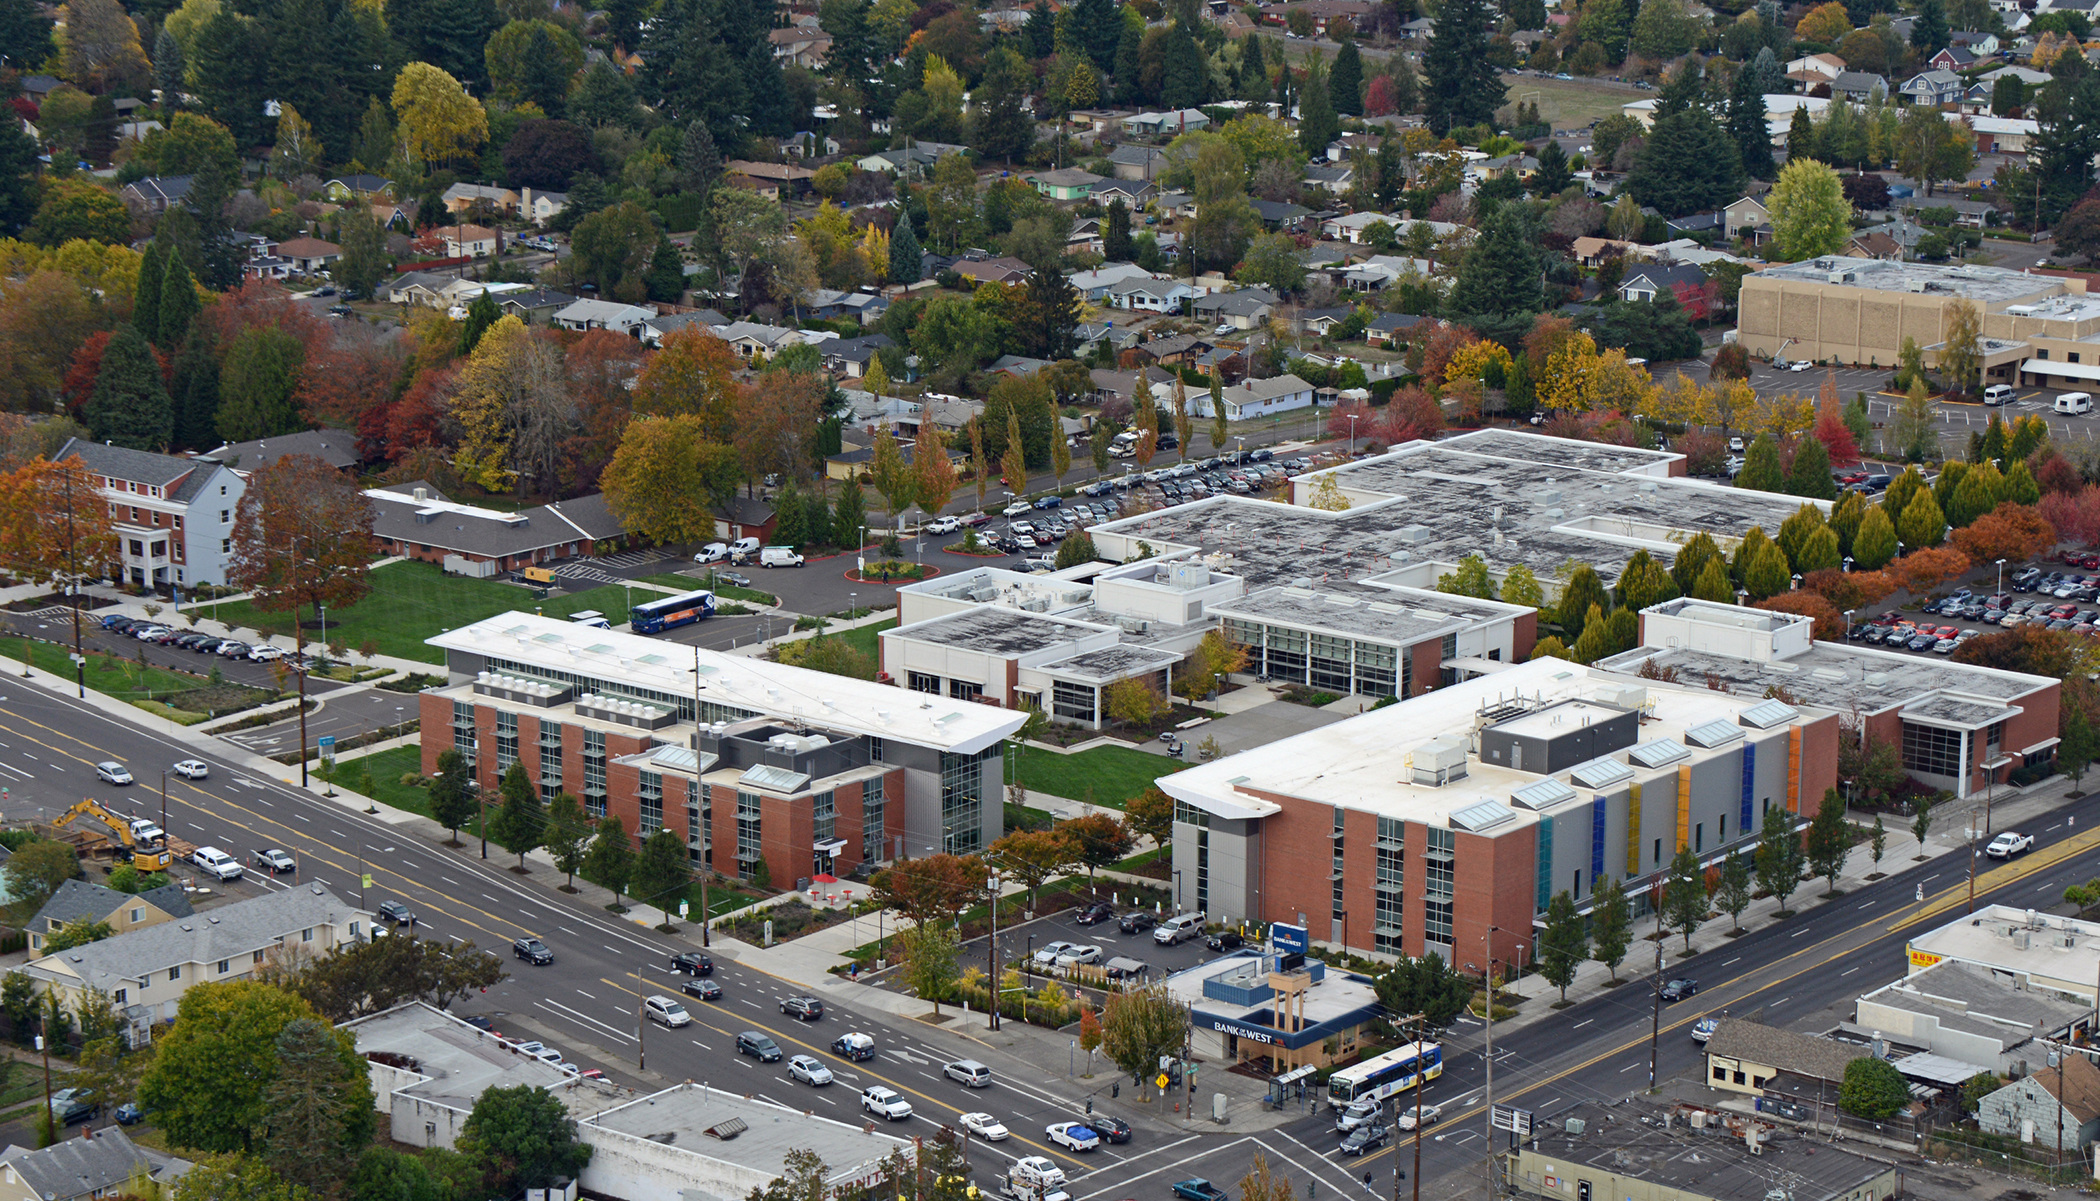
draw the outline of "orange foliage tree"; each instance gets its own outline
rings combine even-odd
[[[1856,438],[1842,419],[1843,403],[1839,398],[1833,375],[1827,373],[1818,397],[1816,422],[1813,428],[1813,436],[1824,445],[1832,465],[1842,465],[1857,462],[1860,456]]]
[[[707,331],[687,326],[663,336],[661,348],[650,357],[637,379],[631,396],[634,413],[656,416],[696,415],[701,418],[703,435],[711,441],[727,444],[733,441],[740,389],[734,374],[742,364],[726,342]]]
[[[1803,589],[1779,594],[1757,603],[1755,607],[1772,611],[1811,617],[1814,622],[1813,638],[1822,641],[1839,641],[1843,639],[1847,623],[1839,609],[1823,596]]]
[[[2057,530],[2032,506],[2003,503],[1953,534],[1954,546],[1976,563],[1989,563],[1999,559],[2018,562],[2033,558],[2045,552],[2057,542]]]
[[[1813,571],[1803,578],[1802,589],[1822,596],[1840,610],[1852,610],[1879,603],[1895,590],[1896,584],[1883,572],[1847,572],[1834,568]]]
[[[1926,593],[1966,572],[1972,564],[1969,557],[1957,549],[1945,547],[1917,549],[1888,565],[1884,572],[1900,586],[1911,593]]]

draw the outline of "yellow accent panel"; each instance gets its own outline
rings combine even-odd
[[[1677,773],[1677,783],[1678,787],[1676,827],[1676,845],[1678,850],[1686,849],[1689,844],[1691,780],[1690,764],[1680,764]]]
[[[1789,754],[1787,784],[1787,803],[1789,811],[1797,814],[1801,812],[1800,784],[1803,730],[1798,724],[1788,730],[1788,746]]]

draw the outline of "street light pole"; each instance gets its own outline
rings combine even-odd
[[[1661,1002],[1663,963],[1663,939],[1658,938],[1655,945],[1656,961],[1651,1029],[1651,1058],[1649,1076],[1650,1093],[1657,1087],[1659,1035],[1659,1022]],[[1660,888],[1656,896],[1660,904]]]

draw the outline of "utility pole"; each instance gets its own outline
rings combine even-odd
[[[995,1031],[1000,1029],[1001,981],[999,970],[997,946],[997,909],[1001,894],[1001,878],[995,867],[989,881],[990,903],[990,928],[987,940],[987,964],[989,990],[988,1005],[988,1030]]]
[[[701,768],[698,752],[698,733],[702,724],[702,708],[700,694],[703,687],[699,647],[696,643],[694,650],[694,711],[695,733],[694,746],[696,757],[693,781],[695,808],[702,816],[703,863],[700,874],[702,887],[702,923],[703,949],[711,947],[710,879],[712,874],[712,835],[711,804],[701,777]],[[710,586],[713,586],[713,567],[710,567]]]
[[[638,1071],[646,1071],[646,998],[638,990],[637,995],[637,1030],[638,1056],[637,1065]],[[635,976],[638,984],[642,983],[639,973],[629,973]]]
[[[85,698],[84,675],[85,660],[82,645],[80,606],[82,599],[82,587],[77,562],[77,539],[74,527],[74,509],[72,477],[70,473],[66,476],[68,574],[72,596],[72,614],[74,653],[79,698]],[[25,666],[29,652],[25,651]],[[46,1069],[48,1077],[48,1053]]]
[[[1649,1087],[1651,1094],[1657,1086],[1659,1037],[1659,1023],[1661,1002],[1663,962],[1663,942],[1659,938],[1656,943],[1656,961],[1651,1032],[1651,1058],[1649,1076]]]

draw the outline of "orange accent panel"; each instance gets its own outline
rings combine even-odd
[[[1789,811],[1797,814],[1801,812],[1800,782],[1801,775],[1803,730],[1801,726],[1795,725],[1788,730],[1789,762],[1787,780],[1787,806]]]

